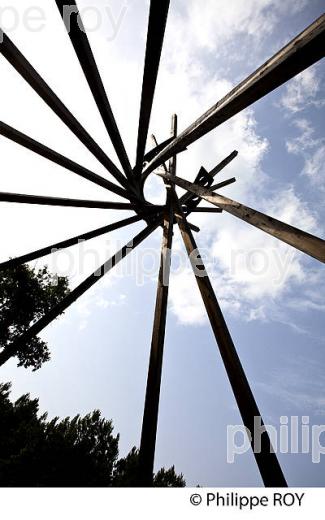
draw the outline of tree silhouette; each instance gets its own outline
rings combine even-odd
[[[139,450],[134,446],[127,456],[117,461],[115,466],[113,483],[114,486],[123,487],[136,487],[138,483]],[[166,470],[162,467],[153,478],[153,487],[185,487],[186,483],[182,474],[177,476],[174,466]]]
[[[0,384],[0,415],[1,419],[0,438],[0,487],[110,487],[128,487],[137,486],[138,450],[134,447],[125,458],[118,459],[119,435],[113,436],[113,422],[101,417],[100,411],[96,410],[84,417],[77,416],[73,418],[47,420],[47,414],[39,415],[39,399],[31,399],[29,395],[24,395],[14,402],[9,399],[11,383]],[[161,469],[154,477],[154,487],[184,487],[185,483],[183,476],[177,475],[173,466],[170,470]]]
[[[25,265],[20,266],[0,271],[0,366],[13,356],[18,356],[18,366],[31,367],[35,370],[39,369],[42,364],[50,359],[48,344],[37,337],[32,338],[13,354],[10,351],[10,345],[32,325],[64,297],[69,291],[67,277],[54,277],[46,267],[36,271]]]

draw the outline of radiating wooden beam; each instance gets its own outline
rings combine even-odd
[[[177,115],[175,113],[172,117],[171,126],[171,136],[175,138],[177,137],[178,123]],[[177,159],[176,155],[175,155],[170,158],[169,163],[169,173],[172,175],[176,175]]]
[[[200,228],[192,223],[190,222],[188,222],[190,229],[195,232],[199,232],[200,230]]]
[[[189,192],[183,196],[187,202],[182,204],[182,208],[187,217],[189,215],[193,212],[200,211],[199,205],[202,199],[196,195]],[[235,178],[231,178],[211,186],[208,186],[209,190],[214,191],[220,189],[229,185],[237,181]],[[196,186],[197,185],[203,186],[201,182],[195,182]],[[209,175],[202,167],[201,170],[205,172]],[[210,208],[210,212],[212,212],[213,208]]]
[[[232,152],[224,159],[219,163],[210,171],[209,172],[210,176],[214,177],[219,173],[229,164],[238,156],[238,152],[239,151],[235,150]]]
[[[199,207],[192,210],[191,209],[191,213],[222,213],[223,210],[219,208],[211,208],[203,207]]]
[[[243,422],[245,426],[252,435],[252,440],[251,444],[258,467],[265,486],[270,487],[286,487],[287,484],[276,456],[273,450],[267,430],[261,436],[261,450],[254,449],[254,420],[261,420],[257,424],[263,428],[263,421],[239,358],[223,315],[193,236],[188,226],[178,200],[174,196],[174,208],[177,221],[194,273],[219,349]],[[200,258],[196,266],[196,258]]]
[[[35,204],[39,205],[60,206],[72,207],[89,208],[124,210],[134,210],[134,205],[127,203],[105,201],[72,199],[56,197],[52,197],[33,195],[0,192],[0,201],[5,202],[18,203]]]
[[[35,153],[40,156],[49,160],[58,165],[63,167],[80,176],[124,198],[131,199],[130,195],[126,190],[106,179],[82,166],[68,158],[53,150],[41,143],[33,139],[29,136],[8,125],[1,121],[0,122],[0,134],[12,141]]]
[[[130,182],[132,179],[132,169],[117,125],[96,63],[77,4],[75,0],[56,0],[56,3],[79,61],[103,121],[111,140],[124,171]]]
[[[190,215],[193,210],[198,207],[198,206],[202,200],[201,198],[197,196],[190,192],[188,192],[180,199],[185,201],[181,206],[186,216]],[[201,167],[194,181],[197,185],[209,187],[213,184],[213,177],[202,167]]]
[[[158,224],[156,223],[148,226],[138,234],[100,267],[73,290],[48,312],[36,322],[24,333],[19,337],[13,343],[0,353],[0,366],[4,364],[9,359],[16,354],[17,351],[27,345],[29,341],[59,316],[73,303],[80,297],[108,272],[132,251],[155,230]]]
[[[77,120],[53,91],[4,32],[0,30],[0,52],[33,89],[85,146],[114,177],[124,188],[129,189],[128,181],[122,173]]]
[[[145,162],[149,162],[162,150],[175,138],[171,137],[164,141],[159,144],[158,143],[154,145],[154,147],[145,154],[144,159]]]
[[[151,0],[150,5],[146,50],[142,90],[138,131],[138,135],[135,174],[141,175],[143,163],[148,132],[153,102],[159,67],[168,13],[170,0]]]
[[[179,186],[198,195],[203,199],[244,221],[305,253],[318,260],[325,263],[325,240],[321,239],[290,225],[284,223],[274,218],[255,210],[227,197],[213,193],[209,190],[200,186],[190,183],[183,179],[164,174],[157,174],[174,182]]]
[[[212,170],[208,172],[202,167],[200,171],[203,170],[209,176],[213,178],[214,177],[224,169],[230,162],[236,158],[238,154],[238,150],[235,150],[223,160],[215,166]],[[191,201],[194,197],[192,193],[185,193],[180,199],[180,201],[182,205]],[[198,184],[202,184],[199,181]]]
[[[200,117],[164,149],[144,168],[143,175],[146,176],[173,155],[178,153],[197,140],[253,103],[257,101],[325,56],[324,36],[325,32],[325,13],[314,22],[271,58],[238,85]]]
[[[88,240],[101,236],[110,232],[135,223],[141,220],[142,216],[137,215],[108,225],[86,233],[80,234],[74,237],[51,245],[26,254],[19,257],[13,258],[4,262],[0,263],[0,270],[16,268],[18,266],[23,264],[43,257],[50,254],[75,245]]]
[[[145,487],[152,486],[156,443],[160,394],[163,360],[169,286],[174,216],[172,194],[174,190],[174,186],[165,180],[166,192],[166,203],[163,216],[163,234],[161,248],[160,266],[158,280],[152,337],[145,403],[140,447],[139,456],[139,484]],[[177,115],[172,115],[171,134],[175,138],[177,134]],[[169,166],[169,170],[172,176],[176,174],[176,160],[171,160]]]
[[[151,137],[152,143],[153,141],[154,146],[158,148],[160,145],[158,143],[156,138],[154,134],[152,134]],[[166,163],[162,163],[162,165],[161,165],[165,172],[165,173],[169,173],[169,171],[166,165]]]
[[[232,184],[236,182],[236,178],[231,178],[221,182],[214,185],[209,188],[212,191],[216,191],[214,190],[220,189],[227,186]]]

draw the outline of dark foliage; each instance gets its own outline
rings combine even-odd
[[[6,354],[9,345],[62,299],[69,292],[67,277],[53,277],[46,267],[37,271],[33,270],[26,265],[22,265],[15,268],[0,271],[0,366],[7,360]],[[43,363],[50,359],[50,353],[47,343],[36,337],[22,347],[16,355],[19,361],[18,366],[31,367],[35,370],[39,369]]]
[[[138,464],[139,458],[139,450],[133,447],[129,454],[124,458],[118,460],[115,466],[114,481],[114,485],[120,487],[136,487],[137,485]],[[153,482],[153,487],[185,487],[186,485],[183,475],[177,475],[174,466],[167,470],[163,468],[159,470],[157,474],[154,475]]]
[[[11,384],[0,384],[0,486],[27,487],[105,487],[109,486],[128,487],[137,486],[138,449],[133,448],[127,457],[118,460],[118,451],[119,435],[114,436],[112,421],[102,419],[100,411],[95,411],[83,417],[47,420],[47,414],[39,416],[39,399],[31,399],[29,395],[24,395],[13,403],[9,398]],[[168,470],[161,469],[154,477],[154,485],[161,487],[182,487],[186,485],[182,475],[178,476],[173,467]]]

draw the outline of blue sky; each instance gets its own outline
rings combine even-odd
[[[202,229],[196,238],[237,348],[265,422],[279,428],[280,416],[308,416],[311,425],[324,425],[325,382],[324,377],[324,270],[321,264],[230,215],[194,215],[190,219]],[[14,359],[2,368],[1,381],[13,381],[13,396],[29,392],[51,416],[75,415],[99,408],[121,434],[121,454],[139,443],[159,259],[160,235],[159,230],[126,260],[41,335],[51,343],[52,360],[36,373],[16,367]],[[221,190],[225,195],[324,238],[325,70],[322,61],[200,140],[178,158],[178,175],[193,180],[201,165],[210,169],[236,148],[238,156],[219,176],[220,181],[235,175],[237,183]],[[262,485],[252,454],[237,456],[233,465],[226,462],[226,426],[242,423],[179,236],[176,230],[160,409],[156,467],[173,465],[185,475],[188,485],[229,486]],[[169,135],[171,113],[178,113],[180,131],[322,13],[323,1],[272,0],[222,1],[174,0],[171,7],[150,129],[160,142]],[[92,29],[96,24],[94,7],[101,15],[100,27],[88,34],[130,157],[134,161],[148,6],[148,1],[113,2],[80,0],[78,5],[85,10],[85,25]],[[112,157],[116,159],[53,1],[40,2],[45,16],[44,29],[32,32],[20,21],[8,34],[73,112]],[[122,213],[100,210],[29,207],[1,203],[0,214],[2,244],[1,260],[118,220]],[[2,58],[0,62],[0,119],[103,175],[107,173]],[[0,143],[2,162],[1,191],[8,191],[104,199],[105,191],[1,138]],[[32,265],[46,263],[57,272],[68,275],[74,287],[144,225],[140,223],[88,243],[79,254],[78,247]],[[324,461],[314,465],[310,454],[278,454],[289,485],[324,485]],[[162,182],[152,176],[145,189],[149,200],[164,200]],[[17,10],[17,2],[8,2],[21,16],[31,1]],[[2,24],[10,29],[12,21],[8,10]]]

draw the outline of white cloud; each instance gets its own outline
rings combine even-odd
[[[265,309],[263,306],[258,307],[253,309],[250,309],[248,319],[248,321],[252,321],[256,320],[265,321],[267,317]]]
[[[260,41],[272,32],[278,21],[281,14],[292,12],[297,12],[303,8],[307,0],[288,0],[284,2],[280,0],[247,0],[244,2],[241,0],[233,0],[230,2],[217,2],[214,0],[206,0],[202,3],[195,0],[185,0],[183,6],[187,15],[186,25],[182,27],[181,37],[184,39],[194,41],[196,47],[203,48],[209,50],[215,50],[220,44],[224,45],[239,35],[252,37],[256,41]],[[182,9],[182,15],[184,18],[184,12]]]
[[[305,70],[295,77],[287,84],[285,92],[280,100],[280,104],[291,113],[295,113],[303,110],[313,104],[319,105],[321,101],[315,99],[320,89],[320,79],[317,75],[317,66],[313,66]]]
[[[293,121],[293,125],[299,130],[300,134],[294,138],[286,141],[286,146],[289,153],[294,153],[298,154],[303,152],[306,150],[315,146],[319,143],[314,137],[314,130],[311,124],[306,118],[301,118]]]
[[[307,119],[303,118],[294,121],[293,123],[299,131],[299,135],[294,138],[287,141],[286,145],[288,152],[301,156],[304,160],[304,165],[302,170],[302,174],[306,175],[312,183],[317,185],[319,189],[325,190],[324,180],[325,166],[325,138],[315,136],[315,130],[311,124]]]
[[[94,288],[89,291],[77,302],[76,306],[76,310],[78,317],[80,321],[79,326],[79,330],[83,330],[87,328],[90,317],[92,315],[95,308],[104,310],[110,307],[120,307],[125,305],[128,297],[124,294],[118,294],[117,290],[109,299],[107,295],[108,294],[103,283],[99,288]]]
[[[324,184],[325,168],[325,142],[320,148],[315,151],[313,155],[307,158],[305,164],[303,171],[308,176],[315,182],[319,181]]]
[[[169,292],[172,312],[176,315],[179,322],[185,325],[202,325],[207,321],[206,312],[200,296],[198,288],[191,268],[186,268],[176,275],[171,274],[170,288]]]

